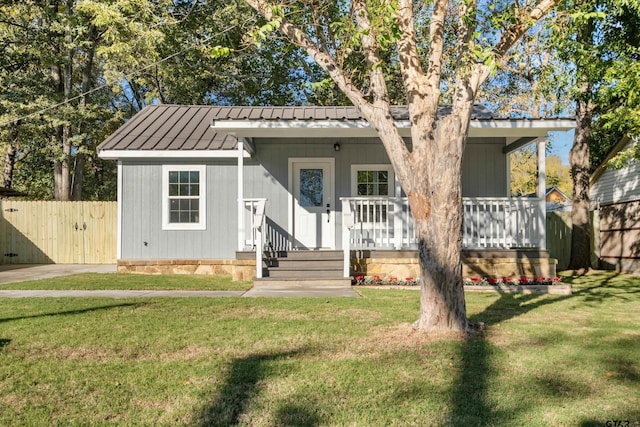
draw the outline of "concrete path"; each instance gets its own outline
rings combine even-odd
[[[0,290],[0,298],[61,298],[65,297],[88,298],[142,298],[165,297],[183,298],[188,297],[327,297],[361,297],[358,293],[350,287],[338,286],[322,286],[306,287],[297,285],[287,286],[269,286],[259,285],[247,291],[205,291],[171,290],[26,290]],[[114,273],[118,270],[115,265],[101,265],[51,264],[37,265],[15,264],[13,265],[0,265],[0,284],[37,280],[84,273]]]
[[[37,265],[25,264],[5,264],[0,266],[0,284],[37,280],[84,273],[114,273],[118,270],[115,264],[41,264]]]
[[[360,297],[360,294],[350,287],[340,286],[315,286],[311,287],[297,286],[279,286],[267,285],[255,286],[245,293],[243,297]]]
[[[112,298],[116,299],[127,298],[137,298],[172,297],[180,298],[189,297],[241,297],[246,291],[191,291],[169,290],[0,290],[0,298],[64,298],[68,297],[83,298]]]
[[[310,288],[294,287],[275,287],[271,289],[262,287],[244,291],[204,291],[170,290],[0,290],[0,298],[64,298],[68,297],[81,298],[111,298],[115,299],[128,298],[155,298],[162,297],[177,298],[200,297],[295,297],[305,298],[312,297],[360,297],[358,293],[349,288],[337,287]]]

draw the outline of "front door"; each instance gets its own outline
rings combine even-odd
[[[292,213],[293,247],[303,249],[334,248],[335,224],[334,185],[334,159],[300,159],[289,159],[290,166],[289,170],[291,179],[290,191],[292,195]]]

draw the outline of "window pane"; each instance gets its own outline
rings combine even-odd
[[[301,207],[315,207],[322,206],[323,202],[323,169],[300,169],[300,189],[299,202]]]
[[[187,184],[180,184],[179,187],[179,196],[189,196],[189,185]]]
[[[199,199],[191,199],[191,210],[194,211],[199,211]]]
[[[199,221],[199,213],[197,212],[190,212],[190,222],[193,223],[198,223]]]
[[[364,183],[371,182],[372,180],[372,172],[370,171],[358,171],[358,183]]]
[[[178,194],[178,184],[169,184],[169,196],[177,196]]]
[[[185,212],[181,211],[179,214],[179,222],[182,223],[188,223],[189,221],[189,212]]]
[[[180,176],[179,179],[180,183],[188,183],[189,181],[189,172],[187,171],[181,171],[179,172]]]
[[[170,172],[169,173],[169,183],[178,183],[178,172],[172,171]]]
[[[385,196],[389,195],[388,188],[388,184],[379,184],[378,188],[379,192],[378,195]]]
[[[175,199],[170,199],[170,211],[175,211],[179,210],[179,200]]]
[[[388,182],[388,172],[386,171],[378,171],[377,174],[378,182]]]
[[[199,183],[199,172],[197,171],[191,171],[190,174],[190,183]]]
[[[193,184],[193,183],[189,185],[189,195],[192,196],[199,196],[199,184]]]
[[[358,195],[363,196],[367,195],[366,190],[367,192],[367,188],[366,184],[358,184],[357,188],[358,194]]]
[[[177,223],[179,220],[179,213],[177,212],[170,212],[170,216],[169,221],[171,223]]]

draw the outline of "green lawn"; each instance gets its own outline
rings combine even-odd
[[[304,299],[203,298],[118,300],[104,299],[0,299],[0,425],[103,424],[148,425],[303,425],[604,426],[607,420],[628,420],[630,426],[640,424],[640,279],[609,273],[566,279],[574,284],[573,296],[527,295],[468,293],[466,306],[473,322],[486,322],[486,336],[467,340],[433,340],[411,331],[409,324],[418,314],[418,292],[398,290],[361,289],[364,298]],[[192,275],[175,279],[190,283]]]
[[[233,282],[230,277],[199,275],[154,275],[132,274],[105,274],[90,273],[61,277],[45,280],[39,280],[4,284],[0,284],[0,290],[22,289],[73,290],[158,290],[248,290],[252,286],[250,282]]]

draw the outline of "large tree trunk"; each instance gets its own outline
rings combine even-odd
[[[19,119],[11,124],[10,139],[5,156],[5,160],[3,174],[3,186],[6,188],[12,188],[13,176],[15,164],[16,153],[16,149],[18,142],[20,123]]]
[[[568,268],[575,270],[591,268],[590,257],[590,235],[589,212],[590,207],[589,192],[589,146],[591,138],[591,130],[593,115],[593,106],[591,102],[593,95],[593,88],[586,65],[582,65],[577,71],[581,90],[576,99],[576,128],[574,140],[569,157],[573,186],[572,209],[572,229],[571,254]],[[577,34],[578,42],[585,46],[592,45],[595,28],[593,20],[588,20]]]
[[[71,145],[69,142],[69,127],[65,125],[58,128],[56,135],[57,144],[62,148],[62,157],[55,160],[54,163],[54,198],[58,201],[67,201],[71,200],[71,185],[70,162]]]
[[[589,189],[589,145],[591,137],[592,109],[587,99],[578,101],[576,116],[577,124],[573,145],[570,151],[570,161],[573,186],[572,211],[571,217],[572,221],[571,254],[568,268],[574,270],[591,268],[590,255],[590,227],[589,214],[590,210]]]
[[[419,319],[414,323],[414,328],[426,331],[446,330],[451,331],[467,331],[468,325],[462,277],[461,253],[462,249],[461,231],[462,227],[461,168],[462,160],[459,149],[463,146],[466,138],[466,128],[456,126],[457,121],[443,119],[434,133],[434,140],[422,146],[426,149],[414,153],[414,169],[422,169],[421,173],[414,173],[409,185],[408,197],[419,243],[419,262],[421,269],[421,290]]]

